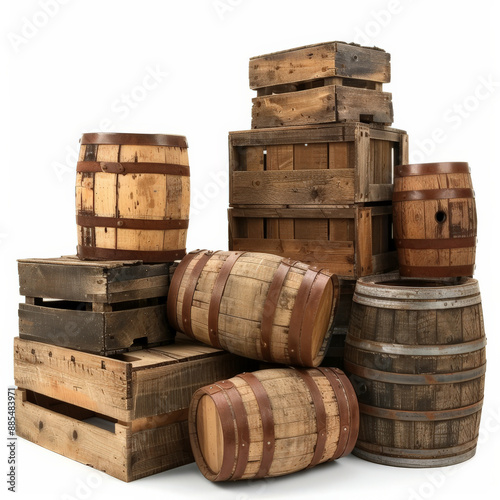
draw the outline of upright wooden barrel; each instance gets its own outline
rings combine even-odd
[[[329,327],[332,322],[338,294],[338,280],[330,272],[270,254],[250,252],[221,251],[215,252],[202,250],[189,253],[177,267],[170,286],[167,303],[167,317],[172,327],[197,340],[245,357],[266,361],[303,366],[318,366],[324,357],[329,337]]]
[[[193,395],[189,410],[189,429],[191,445],[196,462],[204,476],[212,481],[251,479],[284,475],[342,457],[350,453],[356,441],[359,423],[358,403],[352,386],[343,372],[335,368],[321,368],[305,369],[277,368],[242,374],[228,380],[218,382],[200,389]]]
[[[145,262],[167,262],[182,258],[185,254],[186,240],[189,219],[190,181],[186,138],[182,136],[114,133],[90,133],[82,135],[76,182],[76,218],[78,234],[78,258],[85,260],[141,260]]]
[[[401,276],[410,277],[449,277],[472,276],[474,271],[477,228],[476,207],[468,163],[457,162],[455,163],[439,163],[417,164],[397,166],[395,170],[393,201],[393,224],[394,236],[397,249]]]
[[[357,281],[345,353],[345,367],[356,390],[360,405],[360,431],[354,454],[369,461],[388,465],[410,467],[432,467],[456,464],[472,457],[476,449],[483,398],[486,363],[485,347],[486,343],[483,323],[480,293],[477,281],[469,278],[454,280],[428,280],[402,279],[397,273]]]

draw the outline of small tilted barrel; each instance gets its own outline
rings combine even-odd
[[[88,133],[82,135],[76,182],[76,217],[78,237],[78,257],[83,260],[141,260],[145,262],[170,262],[182,258],[185,254],[190,202],[190,180],[186,138],[182,136],[114,133]]]
[[[199,341],[248,358],[300,366],[318,366],[324,358],[338,295],[338,281],[332,273],[301,263],[266,253],[223,251],[215,252],[202,250],[189,253],[176,268],[169,290],[167,305],[167,317],[172,327]]]
[[[204,476],[211,481],[222,481],[274,477],[294,472],[345,456],[352,451],[358,434],[359,414],[356,395],[348,379],[341,370],[334,368],[316,368],[308,369],[276,368],[247,373],[201,388],[194,394],[190,404],[188,421],[191,445],[196,462]]]
[[[434,467],[456,464],[473,457],[476,449],[484,391],[486,365],[485,338],[480,294],[478,282],[472,278],[424,280],[402,278],[395,274],[359,279],[356,285],[348,334],[346,341],[344,365],[359,398],[360,414],[360,431],[354,454],[369,461],[388,465],[408,467]]]
[[[474,271],[477,228],[476,208],[469,167],[464,161],[453,163],[436,163],[404,165],[395,167],[393,202],[393,227],[395,243],[398,251],[400,274],[406,277],[449,277],[472,276]]]

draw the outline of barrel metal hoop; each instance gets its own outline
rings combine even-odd
[[[186,148],[188,147],[186,136],[159,134],[144,134],[122,133],[86,133],[81,136],[80,143],[83,145],[92,144],[101,145],[129,145],[140,146],[144,145],[153,146],[162,146]]]
[[[261,463],[259,469],[253,478],[256,479],[265,477],[269,471],[273,460],[275,448],[275,442],[274,419],[272,407],[267,392],[257,377],[251,373],[244,373],[237,376],[245,381],[249,386],[254,394],[259,407],[262,425],[262,429],[263,447]]]
[[[187,268],[196,255],[205,250],[195,250],[186,255],[178,265],[175,270],[169,288],[167,299],[167,318],[171,326],[177,331],[181,331],[181,325],[179,325],[177,315],[177,310],[178,296],[181,283]]]
[[[76,215],[76,221],[77,225],[85,227],[103,227],[124,229],[147,230],[176,230],[187,229],[189,225],[189,219],[173,219],[163,220],[141,219],[106,217],[83,215]]]
[[[82,173],[105,173],[125,175],[128,174],[160,174],[182,176],[190,177],[190,167],[186,165],[173,164],[167,163],[135,162],[108,162],[86,161],[79,161],[77,164],[77,172]]]
[[[409,385],[423,385],[446,384],[467,382],[479,378],[485,374],[486,370],[486,363],[476,368],[452,373],[432,374],[403,374],[391,372],[386,372],[369,368],[355,364],[347,360],[344,360],[345,369],[350,373],[369,380],[386,383]]]
[[[481,410],[483,403],[483,398],[480,401],[468,406],[454,409],[430,411],[412,411],[381,408],[361,403],[359,405],[361,414],[367,415],[384,419],[405,421],[428,422],[441,421],[462,418],[476,413]]]
[[[474,191],[470,188],[456,188],[448,189],[431,189],[423,190],[401,191],[394,191],[392,201],[395,202],[418,201],[436,200],[445,199],[474,198]]]
[[[128,260],[135,260],[142,261],[146,263],[159,263],[172,262],[176,260],[181,259],[186,255],[186,249],[180,249],[164,251],[144,250],[127,250],[113,249],[98,247],[94,247],[78,245],[77,250],[78,257],[82,260],[103,260],[107,261]]]
[[[327,438],[327,419],[325,407],[321,392],[312,376],[306,370],[296,369],[294,371],[304,382],[311,396],[315,412],[317,436],[313,456],[309,465],[308,468],[316,466],[321,460],[325,449]]]
[[[370,352],[408,356],[446,356],[460,354],[468,354],[480,350],[486,346],[486,337],[482,337],[476,340],[457,344],[425,345],[398,344],[378,342],[356,338],[349,334],[345,343],[357,349],[359,349]]]
[[[395,242],[397,247],[407,249],[446,249],[461,248],[476,247],[476,237],[457,237],[455,238],[446,238],[424,239],[396,239]]]
[[[399,165],[394,168],[394,174],[395,178],[411,176],[437,175],[444,174],[470,174],[470,168],[467,162],[440,162],[438,163],[415,164]]]
[[[220,306],[223,294],[232,269],[236,261],[246,252],[231,252],[227,257],[220,270],[214,284],[210,300],[208,315],[208,333],[212,346],[219,348],[222,348],[218,335],[218,325]]]

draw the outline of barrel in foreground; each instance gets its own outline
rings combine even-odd
[[[242,374],[228,380],[220,381],[200,389],[193,396],[189,411],[189,428],[191,445],[196,462],[204,476],[211,481],[220,481],[263,478],[288,474],[345,456],[352,451],[358,434],[359,418],[358,405],[355,393],[348,379],[341,370],[333,368],[296,369],[290,368],[277,368]]]

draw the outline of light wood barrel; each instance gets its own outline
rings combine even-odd
[[[189,253],[177,267],[170,286],[167,304],[167,317],[172,327],[201,342],[253,359],[302,366],[318,366],[324,357],[330,333],[328,328],[332,324],[338,293],[338,281],[332,273],[281,257],[264,253],[223,251],[214,252],[202,250]]]
[[[393,218],[394,236],[397,249],[401,276],[410,277],[449,277],[472,276],[474,271],[477,227],[476,207],[468,163],[456,162],[454,163],[435,163],[404,165],[395,167],[393,202]]]
[[[357,280],[348,335],[346,341],[344,365],[356,390],[360,405],[360,431],[354,454],[369,461],[388,465],[410,467],[431,467],[455,464],[466,460],[474,455],[477,443],[484,390],[484,381],[486,365],[485,339],[480,293],[477,281],[469,278],[432,280],[401,279],[397,273],[374,278]]]
[[[141,260],[145,262],[170,262],[184,257],[189,217],[190,193],[190,180],[186,138],[182,136],[114,133],[90,133],[82,135],[76,182],[76,217],[78,236],[78,257],[83,260]]]
[[[251,479],[278,476],[294,472],[345,456],[351,452],[357,437],[359,422],[359,414],[356,396],[351,384],[342,371],[335,368],[319,368],[305,369],[277,368],[242,374],[228,380],[218,382],[200,389],[193,396],[189,411],[189,429],[191,445],[196,462],[204,476],[212,481]]]

